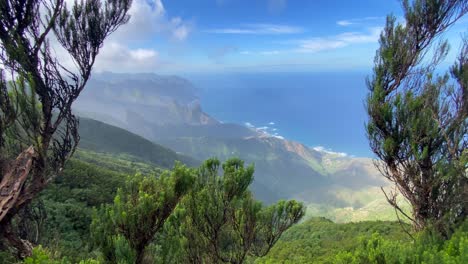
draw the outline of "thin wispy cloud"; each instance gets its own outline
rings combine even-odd
[[[288,52],[290,51],[271,50],[256,51],[242,50],[244,51],[240,51],[239,54],[244,55],[261,55],[266,56],[277,55],[281,53]]]
[[[267,126],[258,126],[258,127],[249,122],[245,122],[244,125],[248,128],[257,132],[260,136],[267,137],[272,137],[283,140],[286,139],[277,132],[278,129],[271,126],[275,125],[275,122],[269,122]]]
[[[328,154],[335,155],[342,157],[347,157],[348,155],[347,153],[343,152],[336,152],[322,146],[315,146],[317,147],[313,147],[313,150],[324,153]]]
[[[273,50],[271,51],[261,51],[260,54],[263,55],[268,55],[266,56],[271,55],[276,55],[280,53],[281,52],[277,50]]]
[[[369,29],[367,33],[357,32],[347,32],[333,36],[312,38],[300,40],[298,41],[299,47],[297,51],[302,52],[317,52],[336,49],[345,47],[354,44],[372,43],[378,41],[382,27],[375,27]]]
[[[244,125],[249,128],[255,128],[255,126],[253,124],[249,122],[245,122]]]
[[[373,22],[377,22],[385,20],[384,19],[384,17],[366,17],[364,18],[350,19],[344,20],[340,20],[336,22],[337,25],[345,27],[347,26],[356,25],[361,25]]]
[[[300,27],[286,25],[270,24],[246,24],[239,27],[231,28],[224,28],[212,29],[204,30],[205,33],[220,34],[258,34],[268,35],[291,34],[295,34],[304,33],[304,28]]]

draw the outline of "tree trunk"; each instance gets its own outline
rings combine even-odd
[[[139,264],[143,263],[145,253],[144,255],[144,253],[145,249],[144,251],[144,247],[143,249],[137,249],[136,252],[136,262],[134,263]]]
[[[1,170],[3,174],[0,183],[0,234],[7,243],[8,246],[13,247],[17,250],[17,256],[21,258],[29,256],[32,252],[32,245],[27,241],[23,240],[16,235],[13,231],[10,224],[12,216],[20,208],[19,204],[23,197],[21,197],[25,183],[31,171],[36,154],[32,146],[25,150],[13,161],[7,165],[3,164],[3,168]]]
[[[20,154],[5,171],[0,183],[0,228],[4,228],[6,217],[10,211],[15,209],[23,187],[27,179],[32,167],[33,161],[35,154],[34,148],[31,146]]]
[[[21,239],[12,229],[10,223],[5,223],[7,224],[2,224],[2,230],[1,228],[0,238],[2,238],[7,242],[5,246],[16,249],[14,254],[17,258],[22,259],[32,255],[32,252],[33,246],[29,241]]]

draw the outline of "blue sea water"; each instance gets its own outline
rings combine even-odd
[[[365,123],[367,119],[364,104],[367,91],[365,80],[367,74],[362,72],[344,73],[285,73],[271,72],[269,73],[241,73],[193,75],[186,77],[193,82],[197,88],[203,109],[218,120],[225,122],[244,124],[249,123],[256,127],[265,127],[272,134],[277,133],[285,138],[303,143],[309,146],[322,146],[333,151],[344,152],[356,156],[372,156],[365,133]]]

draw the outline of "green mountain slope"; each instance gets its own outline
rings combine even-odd
[[[80,124],[79,128],[80,140],[79,147],[83,149],[91,150],[95,152],[99,152],[117,154],[126,154],[135,157],[135,159],[164,168],[169,168],[173,166],[175,161],[179,161],[190,166],[196,166],[199,162],[187,156],[180,155],[175,152],[160,145],[154,143],[140,136],[134,134],[128,131],[96,120],[85,118],[80,118]]]
[[[311,263],[333,263],[332,260],[335,255],[343,251],[351,251],[360,246],[362,240],[366,241],[372,237],[375,232],[385,238],[395,241],[402,241],[406,242],[410,241],[410,237],[405,233],[398,222],[387,222],[383,221],[337,224],[325,218],[312,218],[303,223],[294,226],[284,233],[282,237],[278,242],[271,250],[267,256],[254,262],[258,264],[282,263],[286,264]]]

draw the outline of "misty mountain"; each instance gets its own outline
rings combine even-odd
[[[162,76],[154,74],[124,74],[102,73],[93,76],[82,95],[76,103],[74,109],[85,116],[99,115],[99,119],[103,119],[113,124],[120,125],[136,121],[135,118],[140,118],[150,125],[187,124],[197,125],[214,124],[219,123],[202,111],[195,89],[190,82],[182,78],[175,76]]]
[[[86,93],[80,99],[75,109],[83,116],[87,116],[125,129],[182,154],[200,160],[215,157],[224,160],[230,157],[238,157],[254,165],[256,170],[253,190],[257,198],[267,202],[283,199],[295,198],[309,203],[320,204],[327,203],[342,207],[359,205],[337,195],[350,190],[360,191],[387,184],[368,158],[355,158],[327,151],[314,149],[297,142],[286,140],[255,129],[236,124],[226,124],[219,122],[203,111],[194,86],[187,80],[174,76],[164,76],[152,74],[119,74],[107,73],[96,75],[86,89]]]

